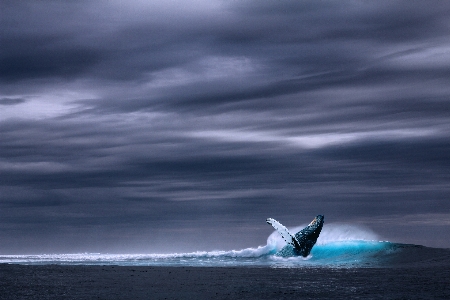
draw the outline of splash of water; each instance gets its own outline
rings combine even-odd
[[[331,223],[324,226],[318,239],[315,247],[331,243],[347,241],[378,241],[379,237],[372,231],[370,229],[359,226],[348,224],[335,224]],[[268,237],[267,242],[267,246],[271,249],[275,249],[278,251],[287,244],[286,243],[279,234],[275,231]],[[304,228],[307,225],[303,225],[291,228],[290,227],[290,232],[297,232]]]

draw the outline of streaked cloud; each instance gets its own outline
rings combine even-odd
[[[265,242],[268,234],[264,218],[281,216],[288,224],[301,224],[317,213],[324,213],[329,221],[365,223],[383,236],[442,246],[442,234],[433,239],[423,233],[413,235],[410,231],[448,208],[450,133],[450,88],[448,25],[450,7],[446,2],[416,3],[401,1],[356,2],[348,1],[111,1],[102,3],[87,1],[65,2],[49,1],[2,2],[0,44],[0,224],[1,252],[23,252],[25,246],[40,251],[69,251],[79,244],[78,251],[104,251],[141,247],[143,236],[159,241],[146,251],[173,250],[164,237],[180,228],[187,234],[224,235],[223,241],[214,240],[216,244],[200,243],[197,250],[251,246]]]

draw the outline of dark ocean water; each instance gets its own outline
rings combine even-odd
[[[119,255],[97,254],[67,254],[15,256],[5,255],[0,257],[0,299],[276,299],[450,299],[450,249],[436,249],[422,246],[370,241],[341,241],[316,246],[308,258],[277,256],[273,250],[269,251],[266,246],[238,251],[220,251],[177,254],[127,254]]]

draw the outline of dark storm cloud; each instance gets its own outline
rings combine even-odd
[[[175,246],[190,250],[250,246],[264,243],[269,231],[262,220],[267,217],[278,217],[293,225],[308,221],[313,214],[324,213],[328,222],[356,222],[372,226],[383,237],[449,247],[448,243],[412,234],[417,224],[448,209],[450,146],[448,142],[450,110],[448,21],[450,6],[441,0],[426,4],[397,1],[365,2],[303,1],[210,1],[188,4],[184,1],[146,2],[115,2],[3,1],[1,10],[0,91],[0,237],[5,243],[0,250],[22,252],[45,251],[175,251]],[[171,234],[186,234],[186,239],[167,239]],[[406,225],[395,220],[412,220],[416,215],[417,223]],[[198,232],[208,237],[199,240]],[[30,250],[23,248],[31,240]],[[449,226],[438,222],[438,228]]]
[[[27,100],[20,98],[0,98],[0,105],[15,105],[20,104],[25,102]]]
[[[40,53],[35,48],[32,53],[14,54],[3,57],[0,63],[0,77],[5,80],[13,80],[44,77],[49,76],[70,77],[75,76],[83,72],[88,67],[94,65],[97,60],[96,54],[85,49],[64,49],[52,51],[48,51],[46,50]],[[3,42],[8,43],[8,41]]]

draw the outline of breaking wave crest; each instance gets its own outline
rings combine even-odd
[[[200,251],[188,253],[154,254],[103,254],[97,253],[63,254],[19,255],[0,255],[0,263],[39,264],[101,265],[146,266],[206,266],[210,267],[243,266],[296,267],[359,267],[388,266],[399,263],[423,262],[429,255],[433,255],[435,261],[450,261],[450,249],[436,249],[413,245],[398,244],[379,240],[378,236],[370,230],[352,225],[328,224],[324,227],[316,244],[308,257],[282,257],[275,254],[286,244],[276,231],[268,237],[266,246],[226,251]],[[305,226],[291,228],[292,232],[296,232]],[[409,259],[405,259],[405,253]]]

